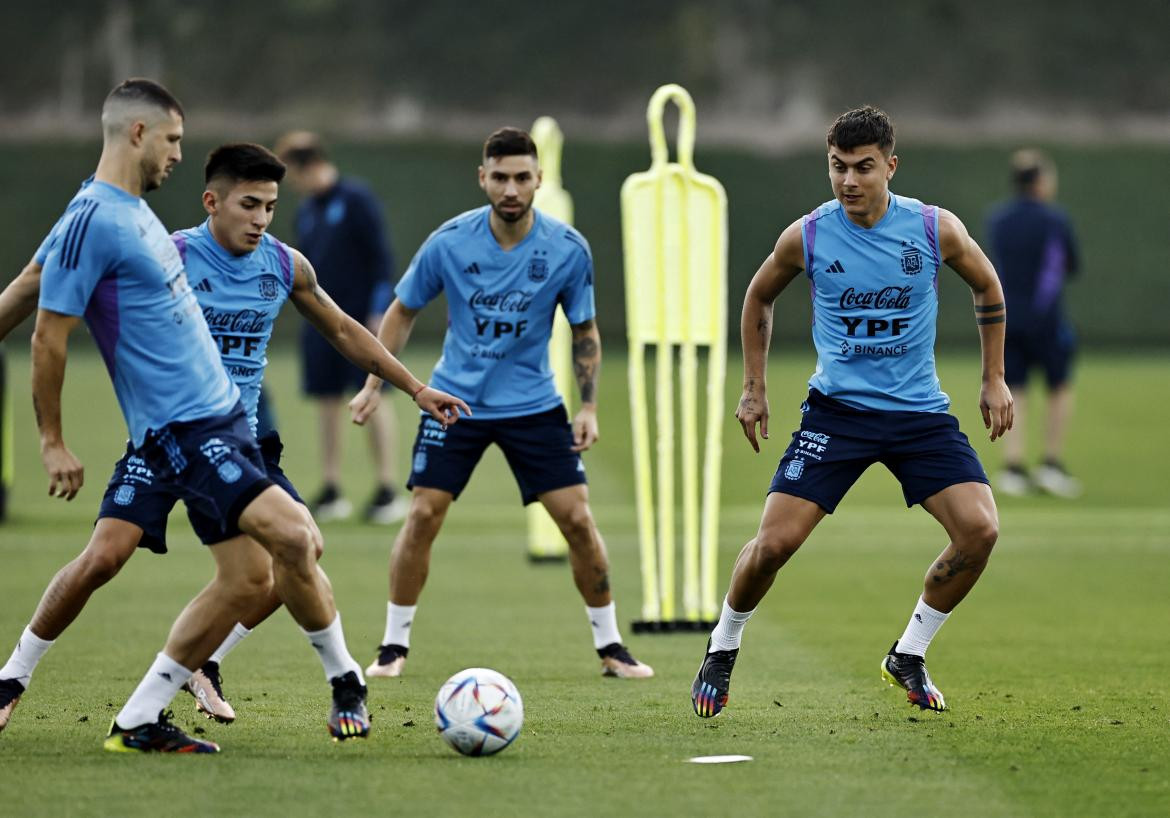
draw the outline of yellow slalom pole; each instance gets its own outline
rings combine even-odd
[[[556,121],[550,117],[540,117],[532,126],[531,135],[537,147],[543,181],[535,196],[534,205],[537,209],[568,224],[572,224],[574,214],[571,197],[562,187],[561,166],[563,135]],[[541,503],[532,503],[527,508],[529,560],[538,562],[547,561],[564,562],[568,552],[567,542]],[[549,348],[549,356],[555,387],[563,399],[567,410],[571,408],[572,383],[571,330],[562,311],[555,314]]]
[[[634,632],[710,628],[708,597],[714,595],[721,449],[717,438],[722,430],[722,386],[725,375],[726,333],[726,195],[718,181],[694,170],[695,111],[691,96],[679,85],[665,85],[654,92],[647,109],[651,154],[651,168],[626,178],[621,193],[628,335],[630,343],[630,389],[640,544],[642,553],[645,621],[634,623]],[[682,452],[682,618],[676,618],[675,589],[676,538],[675,447]],[[644,388],[644,349],[655,346],[656,474],[651,474],[647,400]],[[699,346],[709,346],[707,439],[700,481],[698,376]],[[668,102],[679,108],[677,162],[669,162],[662,117]],[[673,386],[674,348],[678,346],[679,396]],[[681,440],[675,441],[675,405],[680,402]],[[654,586],[659,596],[656,602],[650,598]]]

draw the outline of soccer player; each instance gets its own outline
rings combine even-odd
[[[1049,158],[1036,150],[1021,150],[1012,157],[1012,177],[1017,197],[995,209],[988,222],[989,244],[1014,316],[1005,337],[1005,375],[1013,394],[1019,424],[1004,437],[1004,469],[995,482],[999,491],[1012,495],[1025,495],[1034,487],[1058,497],[1074,498],[1082,492],[1080,482],[1068,474],[1063,461],[1064,441],[1073,400],[1071,374],[1076,345],[1075,335],[1063,308],[1064,283],[1077,274],[1079,252],[1069,217],[1052,203],[1057,189],[1057,171]],[[1044,460],[1031,475],[1024,469],[1024,414],[1029,373],[1036,368],[1044,372],[1047,389]]]
[[[343,313],[315,281],[312,267],[304,256],[265,233],[273,215],[284,166],[269,150],[255,144],[230,144],[212,151],[206,163],[203,203],[210,216],[204,224],[172,235],[230,377],[239,386],[251,430],[257,434],[268,477],[300,503],[300,497],[279,466],[283,446],[275,429],[264,430],[258,404],[268,342],[276,316],[289,298],[321,333],[360,366],[390,373],[397,386],[415,394],[419,405],[441,420],[444,410],[467,405],[421,383],[391,357],[366,328]],[[20,645],[0,674],[0,730],[5,726],[44,651],[35,651],[34,644],[51,645],[81,610],[89,596],[117,573],[138,547],[165,554],[167,517],[179,495],[167,482],[156,480],[142,457],[129,447],[109,481],[93,538],[81,555],[62,570],[48,589]],[[235,711],[223,696],[219,664],[231,649],[280,606],[267,569],[260,567],[254,604],[210,658],[185,684],[201,711],[220,722],[234,721]],[[40,269],[35,260],[0,298],[0,338],[35,308]],[[215,545],[226,538],[217,521],[190,509],[191,524],[206,544]]]
[[[389,303],[394,260],[380,204],[368,187],[357,179],[342,176],[316,134],[298,130],[281,137],[275,150],[288,167],[288,182],[305,197],[296,211],[296,242],[344,312],[373,328]],[[301,338],[303,389],[318,407],[322,485],[310,505],[319,521],[349,517],[353,506],[340,490],[343,396],[363,385],[367,372],[343,359],[319,335],[306,326]],[[396,523],[406,515],[407,501],[393,485],[394,451],[398,425],[388,405],[373,414],[368,422],[370,450],[378,484],[363,513],[367,521],[380,524]]]
[[[424,242],[397,286],[396,295],[381,324],[378,338],[396,355],[406,343],[418,312],[443,291],[447,294],[448,324],[442,355],[432,375],[432,384],[465,395],[475,416],[445,430],[426,416],[421,419],[413,450],[410,510],[392,548],[387,626],[378,656],[366,672],[372,676],[400,676],[408,653],[411,625],[428,571],[431,548],[451,504],[460,494],[486,448],[494,442],[501,448],[516,478],[524,505],[540,500],[567,539],[574,582],[584,601],[604,674],[626,678],[652,677],[652,668],[634,659],[622,644],[610,589],[607,554],[589,507],[585,471],[580,455],[598,440],[597,387],[601,357],[599,333],[594,321],[593,268],[588,242],[573,228],[531,208],[540,177],[537,150],[528,133],[505,127],[486,139],[477,177],[490,203],[445,222]],[[572,354],[582,405],[571,424],[554,384],[547,353],[553,319],[559,304],[572,328]],[[377,405],[379,380],[371,377],[350,404],[355,422],[362,423]]]
[[[994,268],[953,213],[890,192],[889,184],[898,166],[892,123],[884,112],[869,106],[842,113],[827,132],[828,170],[834,198],[788,226],[751,281],[744,302],[741,325],[745,372],[743,393],[735,414],[751,447],[759,453],[757,433],[768,438],[769,412],[765,377],[775,298],[803,271],[810,277],[813,297],[813,337],[819,358],[801,420],[772,480],[758,531],[738,555],[721,614],[691,689],[696,714],[713,717],[725,706],[744,626],[772,584],[776,574],[870,464],[881,461],[900,482],[908,507],[918,503],[941,523],[951,541],[927,571],[924,590],[905,629],[880,664],[883,679],[906,690],[909,701],[923,709],[945,710],[944,698],[927,673],[924,656],[934,634],[977,581],[998,536],[997,510],[983,467],[950,413],[934,367],[938,275],[944,261],[971,287],[982,348],[981,411],[993,441],[1012,426],[1012,401],[1003,372],[1004,298]]]

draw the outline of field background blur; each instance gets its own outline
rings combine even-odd
[[[148,664],[178,609],[208,578],[211,566],[179,513],[171,519],[172,555],[135,558],[45,659],[0,746],[1,815],[157,815],[161,807],[254,816],[397,811],[414,814],[713,814],[733,804],[738,815],[1164,815],[1170,812],[1170,643],[1170,514],[1167,510],[1170,305],[1170,66],[1165,57],[1167,3],[854,2],[595,2],[483,4],[283,0],[250,6],[218,0],[91,3],[67,0],[9,14],[0,41],[0,285],[16,275],[98,157],[97,112],[109,86],[134,73],[162,79],[187,106],[185,161],[149,202],[170,229],[199,223],[202,157],[220,141],[271,141],[287,127],[320,129],[343,173],[366,178],[384,203],[400,270],[435,225],[484,201],[474,179],[481,140],[493,128],[553,114],[565,129],[564,181],[594,252],[603,343],[602,441],[586,458],[597,517],[608,542],[622,624],[638,615],[638,580],[628,413],[618,190],[626,175],[648,167],[644,105],[659,83],[680,82],[694,94],[698,115],[697,167],[724,182],[730,205],[728,408],[739,397],[738,312],[746,283],[785,225],[829,197],[822,134],[837,111],[866,101],[886,107],[899,126],[897,191],[952,209],[981,240],[988,208],[1010,194],[1006,160],[1020,146],[1047,148],[1060,168],[1060,194],[1082,241],[1083,271],[1067,299],[1084,350],[1067,462],[1087,487],[1081,501],[1000,498],[1003,535],[988,574],[931,652],[931,669],[954,709],[944,717],[918,716],[877,680],[877,661],[904,622],[928,559],[944,544],[924,513],[903,509],[896,482],[873,469],[784,574],[750,628],[730,710],[710,723],[693,718],[686,695],[703,637],[633,637],[633,650],[660,670],[646,686],[601,683],[567,569],[525,564],[522,514],[502,456],[491,452],[443,529],[415,635],[408,676],[372,688],[375,734],[369,743],[329,747],[324,736],[320,671],[283,613],[230,657],[225,684],[242,718],[228,729],[194,720],[186,699],[175,700],[180,725],[203,728],[226,748],[219,759],[117,758],[97,750],[108,721]],[[75,333],[65,386],[65,436],[87,466],[87,486],[71,505],[47,498],[28,397],[27,324],[7,341],[17,460],[8,523],[0,527],[0,651],[7,655],[50,576],[80,548],[125,432],[108,379],[85,333]],[[798,284],[779,299],[770,386],[773,439],[754,457],[729,415],[725,428],[719,589],[741,544],[755,532],[763,490],[783,449],[813,364],[807,292]],[[491,761],[455,758],[432,733],[429,701],[447,674],[480,663],[515,677],[529,709],[524,736]],[[390,530],[345,523],[325,526],[326,560],[356,657],[366,663],[382,631]],[[999,462],[977,416],[978,344],[966,288],[945,273],[939,322],[940,374],[964,428],[991,471]],[[312,408],[300,398],[294,340],[300,320],[290,308],[279,326],[269,376],[292,478],[305,493],[316,489],[316,444]],[[404,359],[422,375],[434,364],[445,316],[440,302],[426,310]],[[369,480],[361,435],[348,435],[345,483],[357,500]],[[692,769],[688,755],[752,753],[752,765]],[[415,422],[408,400],[396,396],[403,471]],[[272,232],[290,242],[295,193],[285,189]]]

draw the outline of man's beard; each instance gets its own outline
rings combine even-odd
[[[531,209],[532,204],[530,203],[518,211],[510,212],[502,210],[500,205],[493,205],[493,211],[503,220],[510,223],[518,222],[524,218]]]
[[[165,177],[162,168],[156,164],[143,163],[141,168],[142,178],[142,187],[143,193],[149,192],[158,189],[161,185]]]

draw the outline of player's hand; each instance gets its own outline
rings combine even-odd
[[[574,444],[570,449],[576,454],[587,450],[599,440],[599,429],[595,404],[585,404],[580,408],[572,423]]]
[[[373,387],[367,384],[359,392],[348,404],[352,422],[357,425],[363,425],[374,414],[381,402],[381,386]]]
[[[61,443],[50,446],[42,446],[41,457],[45,468],[50,478],[49,496],[65,498],[68,502],[74,498],[84,483],[84,469],[80,460]]]
[[[989,440],[994,441],[1003,436],[1005,432],[1013,428],[1014,420],[1014,401],[1010,391],[1002,378],[995,378],[984,382],[980,392],[980,407],[985,427],[990,430]]]
[[[437,389],[427,386],[418,392],[414,399],[419,408],[426,412],[433,418],[446,426],[456,423],[461,415],[471,416],[472,412],[469,407],[463,400]]]
[[[745,436],[756,453],[760,451],[756,430],[756,424],[760,427],[760,436],[764,439],[768,439],[768,429],[769,407],[765,392],[752,389],[745,389],[735,413],[735,417],[739,420]]]

